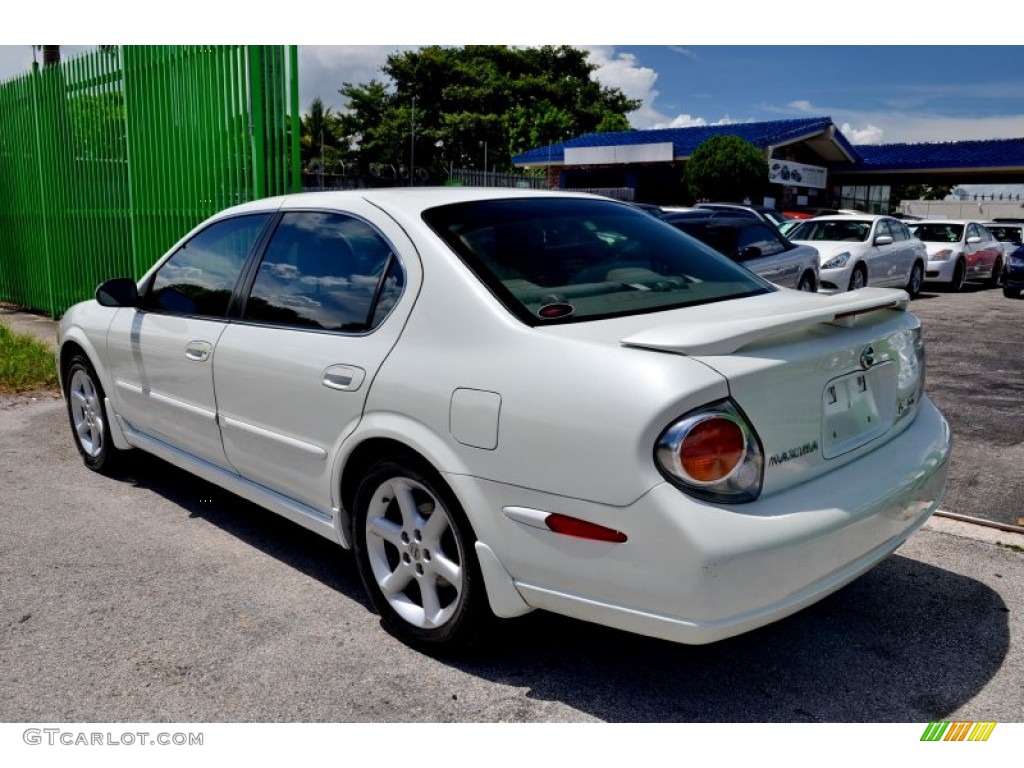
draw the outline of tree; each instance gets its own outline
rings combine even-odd
[[[325,106],[321,98],[317,97],[312,101],[309,112],[300,119],[300,154],[303,167],[310,168],[313,164],[322,171],[334,168],[346,152],[340,135],[339,120],[330,108]]]
[[[435,177],[442,177],[450,165],[482,168],[485,156],[488,169],[510,170],[513,155],[586,132],[629,129],[626,114],[639,108],[641,102],[627,98],[620,90],[601,86],[591,76],[596,67],[586,61],[586,52],[566,46],[523,48],[490,45],[446,48],[435,46],[390,55],[382,71],[387,81],[373,79],[367,84],[344,83],[339,93],[349,101],[340,119],[342,134],[352,137],[363,169],[374,163],[407,168],[414,156],[416,168],[427,168]]]
[[[767,161],[762,151],[752,144],[732,135],[710,137],[696,149],[686,166],[683,182],[694,199],[741,202],[748,197],[753,201],[762,196],[767,189],[769,174]]]
[[[953,191],[953,185],[904,184],[893,186],[890,195],[891,199],[897,202],[904,200],[942,200]]]

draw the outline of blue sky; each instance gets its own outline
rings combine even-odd
[[[645,102],[630,118],[634,127],[643,128],[754,121],[829,115],[853,143],[881,143],[1024,137],[1024,46],[760,46],[738,45],[714,46],[652,45],[628,46],[580,46],[589,50],[599,80]],[[337,92],[344,81],[363,82],[379,75],[387,54],[407,46],[374,45],[300,46],[300,96],[303,110],[318,95],[337,110],[345,106]],[[30,45],[1,45],[0,50],[0,80],[26,70],[32,62]],[[67,56],[83,46],[65,46]]]
[[[380,6],[306,0],[299,13],[279,13],[257,24],[250,5],[232,0],[177,0],[156,24],[140,15],[143,6],[118,0],[97,0],[85,6],[64,0],[53,0],[0,29],[0,81],[31,66],[31,46],[17,43],[45,35],[63,39],[137,43],[248,42],[300,43],[300,97],[303,111],[316,95],[337,110],[345,107],[337,91],[344,82],[365,82],[376,76],[389,53],[418,44],[569,44],[588,50],[598,80],[644,102],[642,108],[628,117],[636,129],[828,116],[854,144],[938,141],[1024,137],[1024,46],[1013,45],[1019,24],[972,23],[970,15],[923,14],[911,4],[861,0],[853,10],[823,9],[820,3],[789,0],[782,6],[738,0],[719,6],[649,0],[642,4],[552,3],[548,0],[521,0],[501,5],[471,0],[438,0],[418,6]],[[988,0],[986,19],[1017,18],[1019,8],[1005,0]],[[867,35],[879,45],[849,45],[851,34],[863,40]],[[636,45],[618,45],[615,40],[651,41]],[[207,39],[196,40],[197,30],[211,30]],[[715,45],[687,45],[687,38]],[[67,55],[84,46],[63,46]]]

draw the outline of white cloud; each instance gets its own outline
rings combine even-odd
[[[305,113],[314,98],[319,96],[327,106],[337,111],[344,107],[344,98],[337,92],[345,82],[356,84],[368,82],[372,79],[386,80],[380,69],[386,62],[388,55],[398,51],[411,49],[417,46],[381,46],[359,45],[337,46],[314,46],[299,46],[300,108]]]
[[[620,89],[627,97],[643,101],[641,108],[627,116],[632,127],[639,129],[654,129],[699,126],[711,124],[726,124],[734,122],[727,117],[713,123],[703,117],[682,113],[673,116],[660,111],[655,105],[660,93],[655,87],[658,76],[657,71],[641,64],[635,55],[623,52],[617,53],[610,47],[588,47],[588,61],[596,66],[594,77],[602,86]],[[696,59],[696,54],[688,49],[673,46],[672,51]]]
[[[878,127],[870,124],[863,128],[855,128],[848,123],[843,123],[839,131],[854,145],[865,144],[881,144],[884,131]]]

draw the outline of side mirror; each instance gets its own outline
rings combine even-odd
[[[875,238],[874,243],[875,246],[882,246],[892,244],[894,241],[892,235],[880,235]]]
[[[748,246],[739,250],[736,256],[736,260],[740,261],[744,261],[761,257],[762,255],[762,249],[756,246]]]
[[[134,307],[138,305],[139,296],[136,282],[130,278],[116,278],[104,282],[96,289],[96,300],[101,306],[110,307]]]
[[[972,236],[968,237],[966,242],[969,244],[976,244],[981,242],[982,238],[978,236]]]

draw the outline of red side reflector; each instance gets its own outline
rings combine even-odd
[[[616,530],[575,518],[557,513],[552,513],[545,518],[545,523],[549,529],[557,533],[592,540],[615,543],[621,543],[627,541],[627,535]]]

